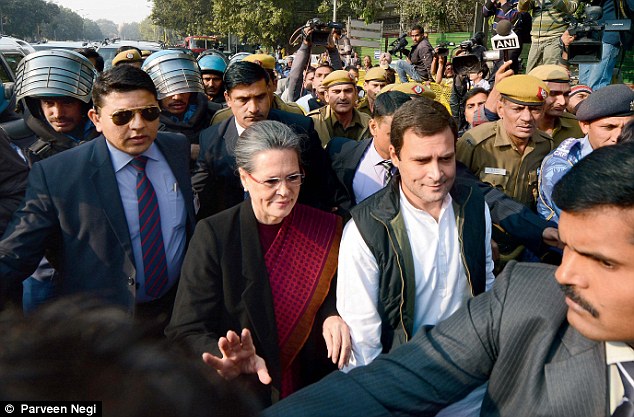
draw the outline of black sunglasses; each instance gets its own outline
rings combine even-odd
[[[145,107],[129,109],[118,110],[112,113],[110,117],[115,125],[120,126],[128,124],[133,118],[136,113],[139,112],[144,120],[149,121],[153,121],[157,119],[160,115],[161,110],[158,106],[154,105]]]

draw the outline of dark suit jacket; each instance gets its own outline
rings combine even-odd
[[[200,152],[196,170],[192,178],[192,185],[200,200],[200,208],[197,218],[201,219],[226,209],[244,201],[244,191],[237,173],[234,150],[239,137],[235,125],[235,116],[200,132]],[[299,202],[321,209],[328,210],[334,206],[333,197],[334,176],[324,150],[310,118],[292,113],[271,109],[268,119],[281,122],[292,128],[296,133],[305,137],[301,157],[306,176],[298,198]]]
[[[566,319],[567,308],[563,295],[554,278],[554,267],[542,264],[519,264],[512,261],[498,278],[492,290],[475,298],[449,318],[430,330],[421,329],[410,342],[389,354],[381,356],[368,366],[355,369],[348,374],[335,373],[319,383],[299,392],[265,412],[264,416],[360,416],[432,416],[445,405],[457,401],[484,382],[489,381],[482,407],[482,416],[542,417],[608,416],[608,391],[604,344],[587,339],[570,326]]]
[[[104,136],[100,136],[92,141],[35,164],[31,170],[25,199],[13,218],[0,244],[0,281],[3,287],[13,282],[27,278],[36,268],[46,249],[48,258],[59,273],[60,280],[55,284],[57,294],[90,293],[134,311],[136,273],[129,231],[111,159]],[[155,142],[162,152],[176,177],[186,205],[188,237],[193,232],[194,224],[193,198],[188,173],[189,145],[184,136],[160,132]]]
[[[326,148],[329,157],[331,161],[332,167],[339,184],[336,190],[335,199],[336,205],[344,211],[348,211],[357,204],[353,188],[353,179],[361,160],[367,149],[372,144],[372,137],[358,141],[347,138],[340,137],[336,137],[331,139]]]
[[[185,258],[171,321],[165,333],[171,339],[185,342],[199,358],[205,351],[221,357],[217,340],[231,329],[239,334],[244,327],[251,331],[257,352],[265,361],[273,381],[270,386],[261,385],[255,376],[240,377],[254,391],[262,404],[270,404],[280,387],[281,373],[277,333],[271,289],[259,238],[257,222],[249,199],[240,204],[199,222]],[[335,368],[326,358],[326,346],[321,333],[323,321],[329,316],[336,314],[334,294],[336,285],[333,279],[330,292],[319,312],[313,326],[313,331],[297,359],[303,363],[301,379],[304,385],[317,380]]]

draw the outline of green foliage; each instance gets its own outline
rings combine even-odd
[[[212,0],[153,0],[153,6],[150,18],[154,24],[176,31],[182,36],[194,34],[206,34],[211,32],[211,22]]]
[[[37,38],[41,37],[41,25],[51,20],[60,13],[60,9],[56,4],[42,0],[3,0],[0,4],[0,16],[2,20],[4,32],[21,38]]]
[[[109,38],[111,39],[119,37],[119,33],[117,25],[112,21],[105,19],[100,19],[96,21],[96,23],[100,29],[104,38]]]

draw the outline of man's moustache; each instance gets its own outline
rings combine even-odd
[[[560,287],[565,296],[569,298],[574,302],[587,311],[595,318],[599,318],[599,312],[588,302],[575,292],[574,288],[570,285],[560,284]]]

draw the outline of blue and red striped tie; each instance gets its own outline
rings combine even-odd
[[[166,257],[161,229],[160,211],[155,191],[145,171],[148,158],[144,156],[137,156],[130,163],[137,171],[137,181],[136,186],[138,201],[139,221],[145,280],[145,293],[153,297],[158,297],[168,282]]]

